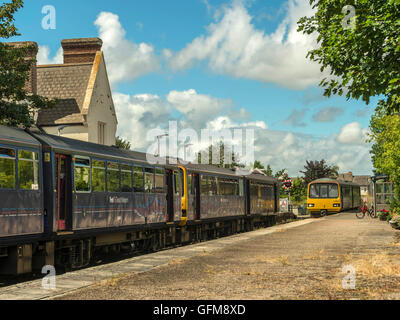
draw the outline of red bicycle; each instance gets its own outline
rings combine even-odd
[[[365,201],[363,206],[361,207],[361,211],[356,213],[357,218],[361,219],[365,217],[366,214],[370,216],[372,218],[376,218],[375,209],[374,211],[374,207],[372,204],[371,208],[368,209],[366,201]]]

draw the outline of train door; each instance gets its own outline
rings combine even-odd
[[[167,217],[166,221],[169,222],[173,222],[174,220],[174,190],[173,175],[173,171],[171,170],[166,170],[166,174],[167,194]]]
[[[69,156],[58,154],[56,154],[56,180],[57,202],[57,231],[65,231],[71,229],[72,225],[72,205],[71,201],[72,197],[71,174],[71,159]]]
[[[341,207],[341,211],[343,211],[344,207],[344,188],[342,187],[340,187],[340,199]]]
[[[245,188],[246,202],[245,200],[246,206],[246,215],[251,215],[251,202],[252,198],[250,192],[250,181],[246,179],[244,182],[245,184]]]
[[[278,211],[279,201],[279,192],[278,185],[276,184],[274,184],[274,212],[278,212],[279,210]]]
[[[193,200],[194,216],[194,220],[200,220],[200,183],[199,174],[192,174],[192,188]]]

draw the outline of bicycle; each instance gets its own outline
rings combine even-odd
[[[356,213],[356,217],[360,219],[363,219],[367,213],[371,218],[376,218],[375,210],[373,204],[369,210],[365,202],[361,209],[361,211]]]

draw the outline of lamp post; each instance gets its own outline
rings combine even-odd
[[[157,155],[159,158],[160,154],[160,140],[162,137],[166,137],[170,135],[167,133],[160,135],[157,136],[158,144],[158,153]]]
[[[70,125],[61,125],[57,127],[58,132],[58,136],[62,135],[61,134],[61,130],[62,130]]]

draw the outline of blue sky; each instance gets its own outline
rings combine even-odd
[[[342,97],[324,98],[318,84],[321,77],[319,67],[305,58],[306,50],[315,45],[315,41],[295,32],[297,19],[312,12],[307,0],[278,1],[274,0],[228,1],[216,0],[82,1],[28,0],[16,16],[16,24],[22,36],[12,40],[35,40],[40,46],[40,63],[63,63],[57,55],[62,38],[101,37],[119,120],[118,134],[129,139],[137,150],[144,150],[143,136],[138,139],[139,129],[152,127],[167,128],[167,119],[179,118],[187,125],[195,128],[215,126],[236,127],[251,127],[256,129],[256,155],[264,164],[270,163],[275,171],[286,167],[291,175],[297,175],[306,160],[326,159],[333,164],[338,164],[342,171],[350,170],[357,174],[370,174],[372,169],[368,151],[370,146],[364,142],[369,122],[376,100],[367,106],[361,101],[347,101]],[[51,4],[56,10],[56,29],[44,30],[42,26],[42,7]],[[146,112],[152,115],[146,124],[140,122]],[[137,118],[127,122],[127,116]],[[121,64],[128,67],[118,70]]]

